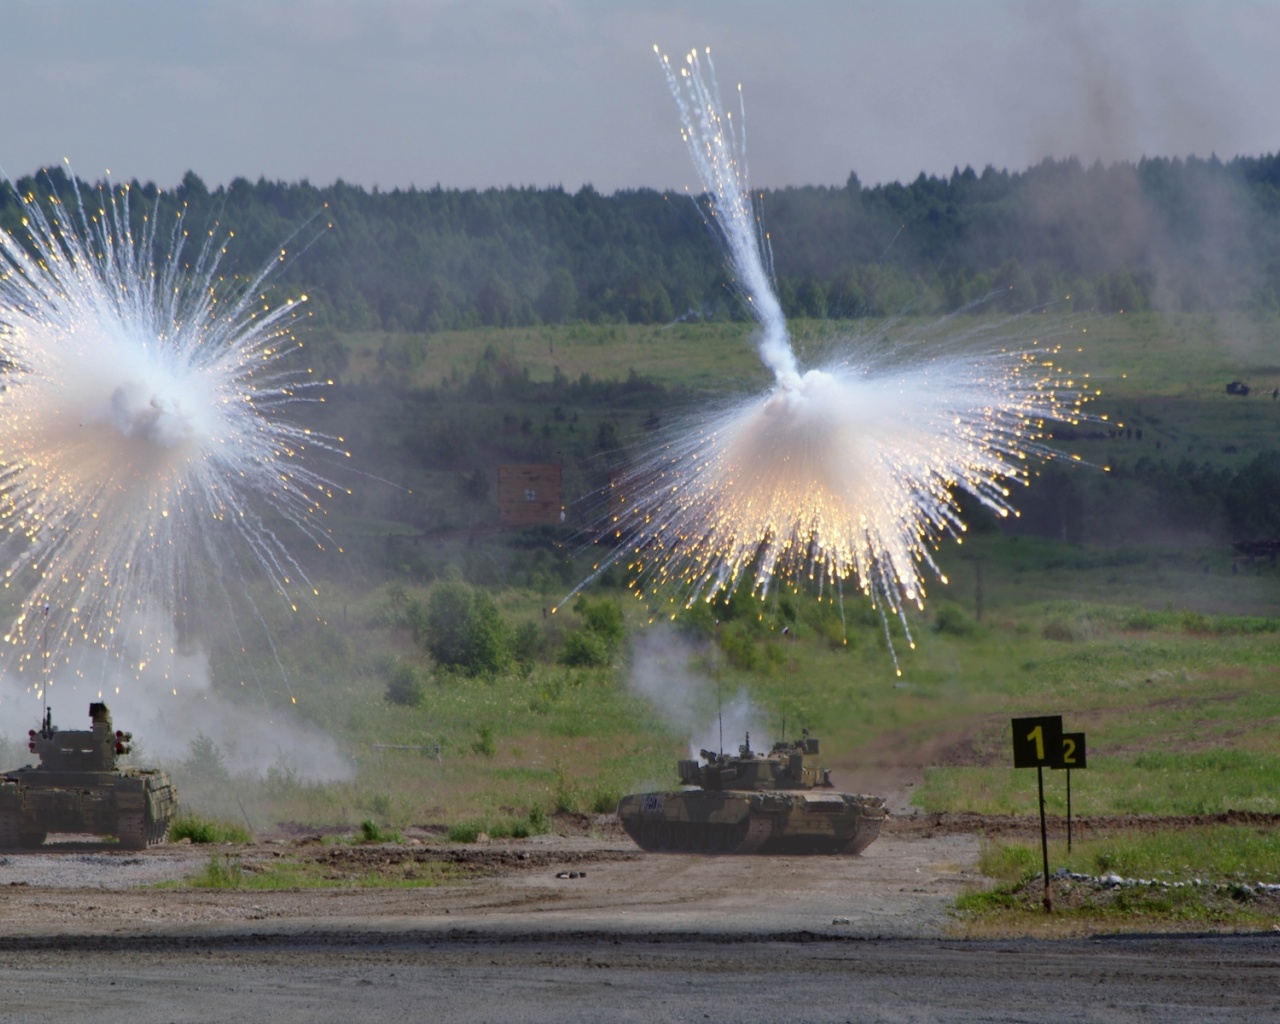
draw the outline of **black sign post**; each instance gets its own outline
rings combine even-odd
[[[1037,771],[1044,879],[1044,894],[1043,901],[1046,912],[1052,912],[1052,901],[1049,871],[1043,777],[1043,767],[1062,767],[1064,747],[1061,716],[1044,716],[1029,718],[1012,718],[1012,734],[1015,769],[1035,767]]]
[[[1063,754],[1061,767],[1066,770],[1067,824],[1068,854],[1072,849],[1072,830],[1071,773],[1072,768],[1087,768],[1085,733],[1063,733]]]

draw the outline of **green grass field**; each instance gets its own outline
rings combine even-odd
[[[773,733],[812,728],[848,786],[886,765],[918,765],[923,773],[914,800],[921,809],[1031,814],[1035,806],[1034,775],[1011,769],[1009,717],[1053,713],[1089,737],[1089,768],[1072,779],[1076,814],[1200,814],[1231,810],[1280,814],[1280,572],[1266,560],[1246,564],[1214,537],[1114,544],[1102,523],[1088,544],[986,531],[942,544],[937,556],[950,584],[931,583],[924,612],[909,614],[914,650],[897,622],[890,628],[903,673],[897,676],[880,617],[853,593],[843,607],[780,587],[766,602],[735,600],[712,653],[705,622],[661,601],[637,601],[613,573],[589,592],[622,605],[632,639],[675,616],[694,649],[686,683],[703,709],[714,708],[717,690],[748,693]],[[555,663],[554,650],[577,625],[574,613],[544,614],[590,566],[591,553],[567,545],[531,561],[505,535],[473,541],[441,540],[423,549],[435,576],[482,571],[508,624],[531,623],[545,653],[530,671],[481,680],[434,672],[406,632],[386,620],[394,593],[426,600],[433,584],[421,575],[388,575],[354,560],[320,575],[314,616],[265,613],[277,646],[239,654],[250,666],[279,654],[294,681],[299,705],[287,711],[328,730],[356,768],[352,781],[319,786],[290,771],[287,756],[267,779],[202,777],[198,763],[176,766],[192,810],[256,825],[293,821],[353,828],[366,819],[391,828],[428,822],[511,835],[557,810],[606,810],[625,791],[674,783],[674,760],[687,754],[687,735],[626,686],[633,665],[621,656],[607,667],[573,668]],[[1082,439],[1060,445],[1085,460],[1070,472],[1102,476],[1102,466],[1159,453],[1233,469],[1275,443],[1280,412],[1269,391],[1280,383],[1274,324],[1240,318],[1140,316],[1063,319],[1029,317],[1000,326],[1001,336],[1050,339],[1063,348],[1058,359],[1102,389],[1093,411],[1142,430],[1142,438]],[[411,351],[409,379],[425,387],[466,377],[489,345],[542,382],[558,371],[570,379],[623,380],[635,372],[679,390],[678,399],[759,389],[766,384],[746,324],[656,327],[583,325],[415,336],[352,335],[344,380],[375,382],[387,373],[388,352]],[[982,322],[895,322],[793,324],[799,351],[819,362],[852,333],[869,345],[934,344],[940,334],[982,334]],[[398,658],[421,666],[425,699],[410,709],[386,701],[387,664]],[[379,544],[388,528],[354,510],[336,521],[361,544]],[[1050,773],[1050,812],[1066,810],[1061,775]],[[1247,399],[1225,393],[1232,379],[1255,388]],[[1170,844],[1164,860],[1186,859]]]

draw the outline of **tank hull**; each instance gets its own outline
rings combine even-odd
[[[886,814],[883,797],[819,790],[769,791],[691,789],[628,795],[619,802],[618,816],[626,832],[643,850],[742,854],[758,852],[833,853],[859,854],[877,838]]]
[[[124,848],[139,849],[165,841],[178,805],[177,792],[166,773],[157,769],[122,768],[103,772],[55,772],[31,766],[0,775],[0,848],[38,847],[49,834],[87,834],[116,837]]]

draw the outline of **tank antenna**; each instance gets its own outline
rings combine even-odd
[[[49,661],[48,630],[50,605],[45,601],[42,611],[43,618],[42,639],[42,660],[44,680],[43,690],[42,729],[47,731],[49,724],[49,717],[48,698],[51,679],[51,667]]]
[[[723,723],[722,674],[719,661],[718,634],[719,620],[717,619],[714,626],[715,630],[715,641],[713,653],[717,686],[717,705],[719,732],[719,753],[724,754],[723,731]]]

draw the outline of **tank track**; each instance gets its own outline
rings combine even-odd
[[[861,854],[879,835],[883,818],[869,818],[864,816],[860,821],[854,838],[840,848],[839,852],[854,855]]]
[[[166,818],[159,821],[148,821],[142,813],[121,817],[117,824],[119,844],[123,849],[140,850],[148,847],[165,843],[168,838],[170,819]]]
[[[692,853],[742,855],[755,853],[767,843],[772,834],[773,823],[771,819],[763,818],[731,824],[721,824],[655,821],[644,821],[635,826],[628,824],[624,826],[631,837],[641,848],[651,852],[687,852]]]
[[[21,840],[18,815],[14,813],[0,813],[0,849],[11,850],[19,848]]]

